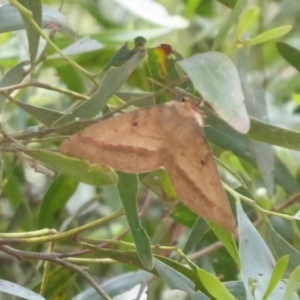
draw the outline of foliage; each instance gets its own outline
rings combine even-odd
[[[299,265],[300,257],[298,219],[300,182],[299,178],[299,69],[299,5],[294,0],[278,1],[235,0],[230,1],[186,0],[135,1],[131,0],[63,1],[53,1],[11,0],[0,8],[0,63],[1,69],[0,94],[1,130],[0,275],[0,299],[17,299],[147,299],[215,299],[298,299]],[[205,123],[205,133],[210,144],[238,223],[238,234],[235,238],[229,233],[197,216],[178,201],[165,170],[158,170],[148,174],[129,175],[60,154],[56,150],[63,139],[98,120],[122,112],[186,97],[201,102]]]

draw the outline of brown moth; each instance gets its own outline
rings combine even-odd
[[[109,166],[117,170],[130,173],[141,173],[150,172],[163,166],[168,172],[175,191],[188,208],[200,216],[221,226],[230,231],[234,232],[236,225],[228,200],[225,193],[212,155],[202,129],[203,121],[200,114],[194,110],[191,103],[172,101],[166,104],[159,105],[144,109],[140,109],[111,118],[103,120],[88,127],[63,142],[59,149],[61,153],[88,160],[103,166]]]

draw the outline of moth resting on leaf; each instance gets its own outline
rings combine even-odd
[[[192,104],[188,102],[169,101],[169,103],[138,110],[100,121],[73,135],[62,143],[59,149],[61,153],[84,159],[103,166],[109,166],[117,170],[129,173],[144,173],[153,171],[161,167],[166,169],[177,194],[181,199],[192,211],[206,219],[215,223],[230,231],[234,232],[236,225],[228,200],[225,193],[212,155],[202,129],[203,123],[201,115],[193,109]]]

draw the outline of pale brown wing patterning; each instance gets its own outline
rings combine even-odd
[[[190,103],[183,103],[172,101],[167,104],[139,110],[101,121],[72,136],[62,144],[59,150],[63,153],[84,159],[125,172],[134,173],[149,172],[163,166],[168,172],[173,185],[178,195],[191,210],[203,217],[231,231],[235,230],[236,225],[213,158],[202,130],[202,120],[200,115],[194,111]]]
[[[159,150],[161,146],[162,138],[161,130],[159,130],[159,125],[156,120],[160,114],[160,108],[155,106],[150,108],[138,110],[101,121],[72,136],[62,144],[59,150],[63,153],[89,160],[100,165],[109,166],[117,170],[136,173],[149,172],[159,168],[163,163],[160,161]]]
[[[173,129],[173,133],[168,135],[169,139],[165,141],[165,148],[168,153],[164,164],[169,174],[173,185],[178,195],[190,209],[199,215],[233,232],[236,226],[227,197],[225,193],[212,155],[202,129],[200,115],[188,104],[178,106],[177,103],[173,113],[174,118],[182,119],[182,124],[178,127]]]

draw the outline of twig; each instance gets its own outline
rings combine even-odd
[[[0,92],[4,92],[5,93],[24,88],[29,87],[36,87],[54,91],[82,100],[86,100],[90,98],[89,96],[86,96],[82,94],[69,90],[58,87],[53,86],[49,84],[35,81],[29,81],[31,82],[21,83],[5,87],[0,87]]]
[[[42,243],[51,242],[67,238],[71,238],[75,236],[81,232],[88,230],[97,226],[103,225],[107,222],[112,220],[124,214],[123,208],[109,215],[97,220],[76,228],[65,232],[55,234],[48,236],[36,237],[24,239],[10,239],[6,240],[4,239],[0,239],[0,244],[4,245],[7,241],[7,244],[35,244]]]
[[[39,26],[35,21],[32,16],[32,12],[27,9],[16,0],[9,0],[9,1],[11,5],[16,7],[22,15],[23,17],[27,19],[30,23],[40,35],[43,39],[45,39],[48,43],[63,59],[69,63],[75,68],[79,70],[89,78],[95,85],[99,85],[98,83],[94,78],[94,74],[91,73],[86,70],[66,55],[64,54],[62,50],[57,47],[49,37],[43,32]]]
[[[300,193],[298,194],[297,194],[291,197],[291,198],[275,207],[274,208],[273,210],[277,212],[281,211],[290,206],[296,203],[299,203],[300,201]]]
[[[79,274],[86,279],[93,288],[106,300],[111,300],[111,298],[107,295],[87,272],[87,269],[68,262],[61,259],[54,253],[47,254],[34,252],[29,252],[15,249],[5,245],[1,245],[3,246],[0,246],[0,250],[17,258],[18,259],[34,259],[47,261],[60,265],[73,271]]]
[[[223,243],[219,241],[215,243],[206,247],[203,249],[192,254],[188,255],[188,257],[190,260],[194,260],[204,256],[208,254],[209,253],[216,251],[216,250],[221,248],[224,247]]]

